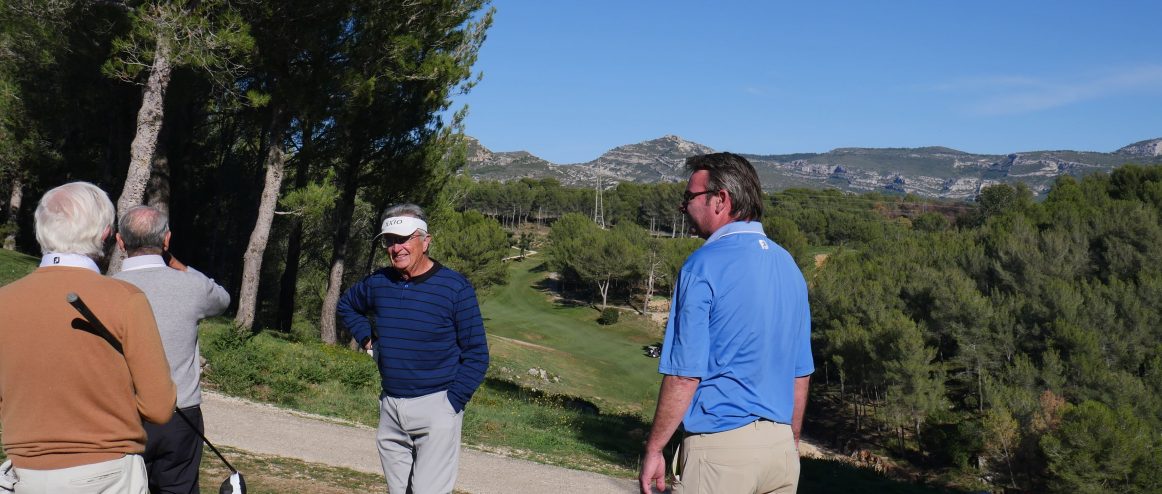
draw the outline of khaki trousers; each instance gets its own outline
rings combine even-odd
[[[146,471],[143,459],[140,455],[129,454],[119,459],[104,462],[61,469],[45,470],[15,469],[18,481],[15,487],[15,494],[144,494],[148,492]]]
[[[683,439],[678,456],[679,479],[673,484],[673,494],[710,493],[720,494],[765,493],[796,493],[800,468],[799,458],[790,426],[767,421],[757,421],[739,428],[717,433],[688,435]]]

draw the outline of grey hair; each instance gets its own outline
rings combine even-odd
[[[384,212],[383,219],[399,216],[413,217],[428,222],[426,215],[421,207],[412,203],[400,203],[388,207]],[[425,235],[430,232],[424,231]]]
[[[72,182],[51,189],[42,196],[34,213],[36,238],[44,255],[53,252],[85,255],[95,259],[105,257],[105,233],[111,234],[114,216],[114,208],[106,193],[98,187],[88,182]]]
[[[709,172],[708,186],[712,190],[727,191],[731,199],[731,217],[736,220],[749,221],[756,221],[761,219],[763,211],[763,200],[761,184],[756,171],[748,160],[736,154],[723,152],[690,157],[686,159],[686,168],[691,174],[697,171],[705,170]]]
[[[121,214],[118,223],[118,230],[127,253],[131,255],[152,254],[160,254],[164,251],[165,236],[170,231],[167,214],[156,208],[139,204],[128,209]]]

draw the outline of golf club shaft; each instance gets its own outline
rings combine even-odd
[[[70,292],[66,297],[67,302],[74,307],[89,323],[99,334],[103,338],[113,346],[115,350],[124,355],[123,349],[119,341],[115,339],[109,331],[78,295],[74,292]],[[185,415],[180,409],[174,408],[177,414],[191,429],[195,431],[198,435],[222,461],[232,473],[237,473],[237,471],[205,436]]]
[[[181,409],[175,407],[175,412],[204,442],[225,465],[233,473],[237,473],[237,471],[224,457],[216,448],[182,411]]]

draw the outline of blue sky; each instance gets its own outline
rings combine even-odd
[[[484,74],[481,83],[455,103],[470,106],[465,130],[493,151],[525,150],[556,163],[588,162],[612,147],[674,134],[719,150],[763,154],[823,152],[839,147],[912,147],[940,145],[980,154],[1059,149],[1110,151],[1139,140],[1162,137],[1162,36],[1156,26],[1162,14],[1161,1],[809,1],[607,1],[495,0],[496,16],[475,68]]]

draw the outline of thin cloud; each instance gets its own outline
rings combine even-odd
[[[1058,80],[1050,81],[1026,77],[995,77],[956,81],[933,86],[932,90],[954,93],[989,93],[969,102],[964,109],[971,115],[988,116],[1023,114],[1057,108],[1080,102],[1141,90],[1157,90],[1162,87],[1162,66],[1144,66],[1107,74],[1086,80]]]
[[[940,92],[992,91],[1007,89],[1040,87],[1044,84],[1036,79],[1020,76],[994,76],[992,77],[985,77],[962,79],[943,83],[927,87],[928,90]]]
[[[769,91],[765,88],[752,86],[749,86],[742,89],[747,93],[751,95],[760,96],[767,96]]]

